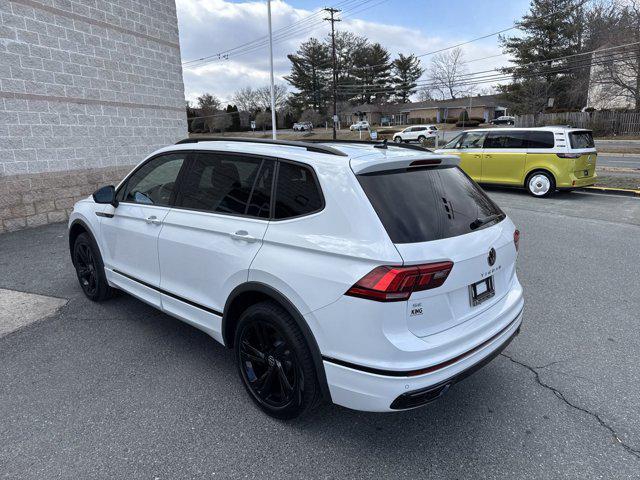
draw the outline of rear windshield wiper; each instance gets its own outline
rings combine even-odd
[[[482,218],[476,218],[470,225],[470,230],[474,230],[480,227],[493,221],[502,219],[503,218],[503,214],[495,214]]]

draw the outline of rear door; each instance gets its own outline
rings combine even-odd
[[[449,261],[454,262],[451,272],[442,286],[433,289],[413,292],[406,306],[406,320],[409,328],[416,336],[423,337],[440,332],[468,320],[498,302],[508,294],[515,272],[516,253],[513,241],[514,227],[497,205],[457,167],[427,167],[379,172],[372,174],[358,175],[358,179],[391,239],[407,266]],[[484,293],[484,301],[473,303],[470,292],[474,284],[479,297]],[[478,225],[477,219],[485,220],[484,225]]]
[[[189,315],[198,315],[197,323],[213,322],[208,327],[213,328],[215,337],[220,331],[219,317],[229,294],[234,287],[247,280],[249,266],[260,248],[268,223],[275,163],[273,159],[227,153],[200,152],[196,154],[188,167],[176,199],[175,206],[167,216],[158,243],[161,279],[160,287],[169,294],[163,297],[163,307],[188,320]],[[208,310],[213,316],[203,314],[190,308],[191,303]]]
[[[484,142],[484,146],[482,164],[482,174],[481,181],[485,183],[490,183],[512,185],[522,185],[527,153],[527,132],[523,130],[500,130],[488,132]]]
[[[568,132],[569,143],[571,154],[575,155],[579,155],[574,161],[572,169],[575,176],[578,178],[592,177],[595,173],[597,154],[591,130],[579,130]]]

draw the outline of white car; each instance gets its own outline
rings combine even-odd
[[[292,126],[293,131],[309,131],[313,130],[313,126],[311,122],[296,122],[298,123],[294,123],[293,128]]]
[[[457,157],[438,155],[410,146],[389,144],[284,142],[257,140],[189,139],[156,151],[136,167],[117,187],[107,186],[75,205],[69,221],[69,246],[80,285],[88,299],[101,302],[117,288],[199,329],[235,352],[239,375],[250,397],[265,413],[282,419],[299,416],[324,399],[352,409],[385,412],[417,407],[438,398],[453,385],[494,358],[520,331],[524,294],[515,272],[519,235],[513,223],[487,195],[457,167]],[[487,374],[487,388],[497,388],[497,378]]]
[[[438,130],[435,125],[417,125],[406,128],[400,132],[394,134],[393,138],[394,142],[398,143],[414,141],[422,142],[428,138],[436,137]]]
[[[370,126],[370,125],[368,121],[358,121],[349,127],[351,131],[369,130]]]

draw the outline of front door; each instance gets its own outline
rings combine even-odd
[[[161,279],[161,289],[169,295],[163,297],[163,308],[193,323],[218,338],[220,327],[219,320],[227,298],[234,287],[247,281],[249,268],[262,243],[268,224],[275,160],[229,153],[201,152],[195,155],[188,167],[176,199],[175,206],[166,217],[158,242]]]
[[[119,204],[117,208],[110,206],[106,208],[101,219],[101,236],[104,242],[103,258],[110,280],[126,282],[128,287],[145,284],[155,287],[159,286],[160,278],[158,259],[157,239],[163,222],[169,211],[177,179],[188,153],[181,152],[158,156],[139,167],[120,188],[117,193]],[[142,287],[138,295],[156,305],[160,297],[151,289]]]
[[[526,132],[521,130],[499,130],[489,132],[484,143],[484,148],[482,164],[482,182],[499,184],[514,185],[522,185],[527,153],[527,145]]]

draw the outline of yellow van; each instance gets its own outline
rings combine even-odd
[[[557,190],[571,189],[593,185],[597,177],[595,171],[597,154],[591,130],[562,127],[538,127],[534,128],[495,128],[464,131],[451,140],[441,149],[436,152],[460,156],[460,167],[478,183],[524,187],[535,197],[545,197]]]

